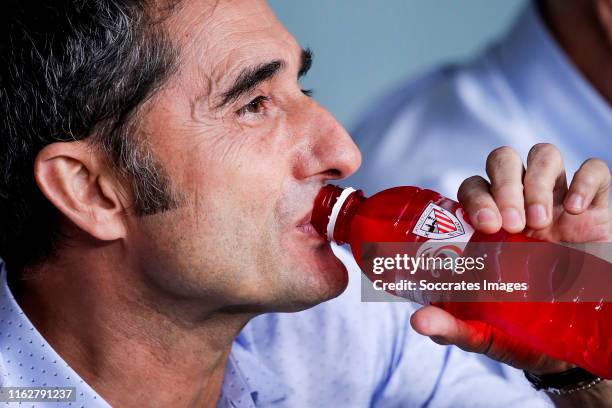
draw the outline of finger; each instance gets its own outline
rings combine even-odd
[[[602,160],[592,158],[585,161],[574,175],[564,202],[564,208],[569,212],[573,214],[580,214],[591,206],[596,207],[603,208],[607,207],[609,203],[610,185],[611,178],[609,166]]]
[[[554,145],[546,143],[541,143],[533,146],[528,155],[527,164],[527,168],[523,182],[524,188],[525,205],[527,218],[527,225],[533,229],[541,229],[547,227],[552,222],[553,206],[555,202],[561,202],[567,191],[567,184],[564,166],[562,157],[559,151]]]
[[[465,180],[461,185],[458,192],[458,199],[463,208],[467,213],[473,226],[478,230],[489,234],[497,232],[501,227],[501,217],[494,200],[489,191],[489,183],[483,178],[479,176],[474,176]]]
[[[417,310],[411,317],[411,324],[415,331],[422,335],[429,336],[438,344],[453,344],[467,351],[473,352],[484,353],[489,352],[492,346],[493,340],[491,327],[482,323],[482,327],[473,324],[469,324],[461,320],[456,318],[449,313],[435,306],[426,306]]]
[[[502,226],[504,230],[514,233],[522,231],[525,226],[525,217],[523,195],[523,180],[524,168],[520,156],[511,148],[505,146],[497,149],[490,153],[487,159],[486,170],[491,182],[490,190],[499,209],[502,219]]]

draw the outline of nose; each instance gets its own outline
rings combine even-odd
[[[346,178],[355,172],[361,164],[361,154],[358,148],[346,131],[329,112],[314,101],[310,100],[308,111],[300,125],[302,135],[305,139],[299,164],[296,168],[298,178],[304,178],[316,176],[325,180]]]

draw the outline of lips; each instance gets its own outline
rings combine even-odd
[[[311,223],[311,221],[312,211],[309,211],[298,223],[296,227],[299,231],[305,234],[322,239],[323,239],[319,234]]]
[[[312,210],[311,210],[298,222],[297,227],[299,228],[311,223]]]

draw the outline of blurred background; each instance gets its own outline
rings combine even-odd
[[[306,1],[288,0],[268,0],[271,6],[279,18],[304,47],[309,46],[315,55],[313,67],[303,82],[304,88],[314,88],[314,97],[337,117],[345,127],[349,127],[357,120],[357,115],[385,91],[397,83],[414,76],[435,65],[468,58],[503,33],[527,0],[310,0]]]

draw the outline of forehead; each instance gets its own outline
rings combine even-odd
[[[194,61],[201,72],[214,83],[218,82],[248,65],[256,64],[276,59],[294,60],[299,57],[300,48],[294,38],[278,20],[264,0],[185,0],[180,9],[168,21],[170,31],[176,42],[180,45],[185,62]]]

